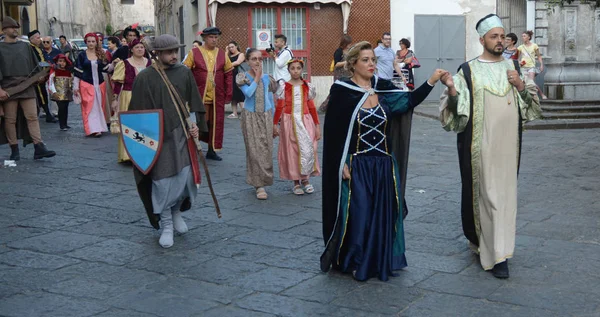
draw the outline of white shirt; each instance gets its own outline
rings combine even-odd
[[[275,58],[275,67],[273,76],[276,81],[278,81],[282,79],[287,82],[292,78],[289,72],[287,67],[287,63],[293,58],[293,54],[287,46],[279,52]]]

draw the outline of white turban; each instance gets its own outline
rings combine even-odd
[[[480,37],[484,37],[491,29],[496,28],[503,28],[504,30],[504,27],[501,20],[498,16],[494,14],[490,14],[482,19],[478,22],[476,28],[478,33]]]

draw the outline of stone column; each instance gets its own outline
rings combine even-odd
[[[587,4],[582,4],[578,1],[563,7],[547,8],[544,0],[538,0],[536,4],[536,42],[540,46],[540,50],[544,57],[546,69],[545,82],[545,89],[550,99],[569,100],[600,100],[600,9]]]

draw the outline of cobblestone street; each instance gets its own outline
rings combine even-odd
[[[314,178],[315,195],[293,196],[291,183],[278,180],[270,189],[268,201],[258,201],[252,188],[245,184],[245,160],[244,147],[238,119],[226,119],[223,162],[208,162],[224,217],[218,220],[205,182],[193,210],[183,213],[191,232],[175,236],[175,246],[163,250],[158,243],[159,232],[150,227],[134,184],[131,167],[117,164],[117,137],[84,138],[78,107],[71,105],[70,132],[59,132],[58,124],[40,123],[47,146],[58,153],[55,158],[33,162],[33,145],[23,149],[17,167],[0,168],[0,316],[129,316],[545,316],[600,316],[600,141],[597,130],[525,131],[519,183],[519,204],[515,258],[510,260],[511,278],[502,281],[483,271],[463,237],[460,216],[460,184],[455,134],[444,132],[437,121],[415,115],[407,183],[408,216],[405,224],[408,267],[386,282],[375,279],[362,283],[340,273],[322,273],[318,265],[323,246],[321,228],[321,178]],[[0,158],[8,160],[9,146],[0,146]]]

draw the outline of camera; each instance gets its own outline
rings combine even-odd
[[[275,50],[275,49],[272,44],[273,43],[270,43],[270,47],[268,48],[266,48],[266,52],[269,53],[274,52]]]

